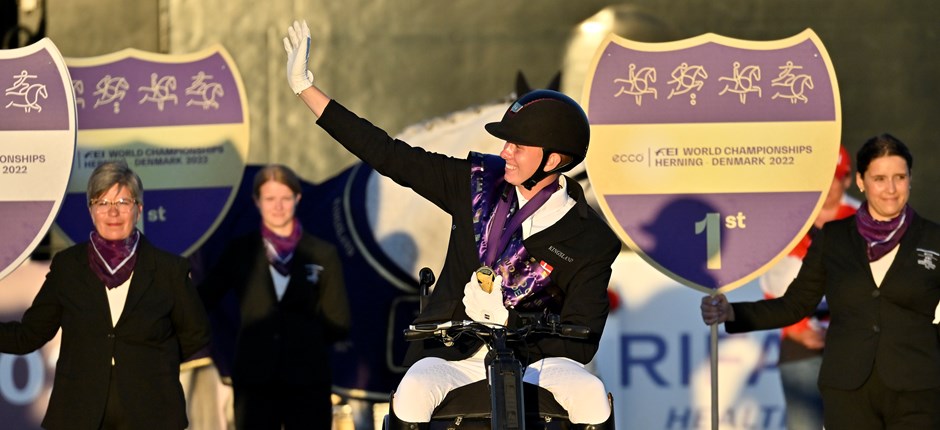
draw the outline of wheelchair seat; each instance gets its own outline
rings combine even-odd
[[[435,409],[432,415],[432,420],[442,419],[449,420],[459,417],[466,419],[484,418],[488,419],[491,414],[490,391],[487,380],[482,380],[453,390],[447,394],[440,405]],[[567,411],[558,404],[551,393],[547,390],[534,384],[524,383],[523,387],[526,404],[524,405],[527,421],[538,421],[545,418],[554,419],[567,419]],[[531,399],[538,399],[537,402]]]

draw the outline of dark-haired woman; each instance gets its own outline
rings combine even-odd
[[[700,306],[705,324],[724,323],[729,333],[776,328],[789,325],[810,314],[825,294],[830,310],[830,324],[818,383],[823,397],[825,427],[830,430],[905,429],[940,429],[940,260],[940,226],[919,216],[909,204],[913,158],[907,147],[895,137],[885,133],[867,141],[857,154],[856,184],[867,198],[855,216],[827,223],[813,240],[799,273],[782,298],[748,303],[729,303],[723,294],[704,298]]]

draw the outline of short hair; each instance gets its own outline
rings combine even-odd
[[[130,192],[131,196],[136,200],[138,204],[143,204],[143,186],[140,178],[127,164],[124,160],[106,161],[97,166],[89,178],[86,192],[89,204],[94,199],[98,198],[104,194],[112,187],[117,184],[121,188],[126,187]]]
[[[560,156],[560,161],[557,167],[563,167],[575,161],[575,158],[571,155],[559,152],[554,152]]]
[[[300,181],[296,174],[288,167],[280,164],[271,164],[264,167],[255,174],[253,185],[253,198],[257,200],[260,196],[260,187],[269,181],[274,181],[285,185],[293,192],[295,196],[302,194],[302,190]]]
[[[887,133],[882,134],[871,138],[864,143],[857,153],[856,160],[857,172],[863,176],[872,160],[886,156],[899,156],[905,159],[909,173],[913,168],[913,158],[911,152],[905,144],[895,137]]]

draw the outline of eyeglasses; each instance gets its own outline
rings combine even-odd
[[[131,210],[137,203],[137,199],[129,199],[122,198],[112,201],[105,199],[93,199],[89,202],[89,206],[94,209],[95,212],[101,214],[108,213],[112,207],[116,207],[119,213],[129,213]]]

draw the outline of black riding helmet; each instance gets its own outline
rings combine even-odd
[[[587,153],[590,137],[590,127],[586,115],[578,103],[560,92],[542,89],[526,93],[510,106],[500,121],[486,124],[485,129],[493,136],[512,143],[543,148],[542,160],[534,175],[522,184],[526,189],[530,189],[542,179],[553,173],[566,172],[582,161]],[[572,161],[547,172],[543,170],[550,153],[560,153],[573,157]]]

